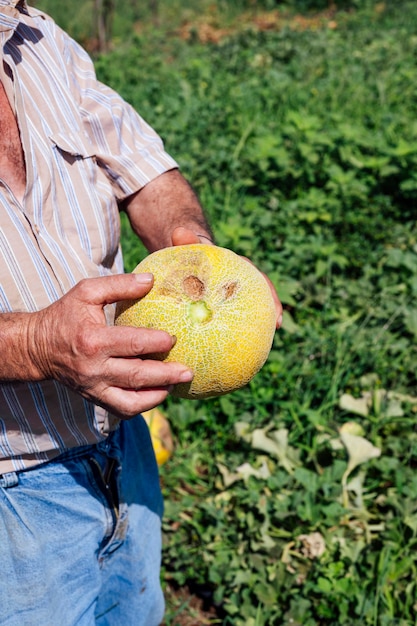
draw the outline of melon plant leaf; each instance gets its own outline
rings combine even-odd
[[[381,455],[381,450],[372,444],[372,443],[362,436],[354,435],[348,432],[344,431],[342,426],[340,430],[340,437],[348,453],[348,464],[342,478],[343,496],[343,500],[344,506],[348,507],[348,489],[347,480],[349,476],[356,467],[372,459],[377,458]]]
[[[268,479],[271,475],[265,458],[264,458],[260,467],[258,468],[253,467],[249,462],[245,462],[237,468],[235,472],[230,471],[225,465],[218,463],[217,467],[222,477],[224,486],[226,488],[230,486],[237,481],[242,480],[245,482],[251,477],[262,480]]]
[[[339,407],[343,410],[364,417],[368,417],[371,403],[371,396],[365,395],[359,398],[356,398],[349,394],[344,393],[339,400]]]
[[[293,473],[298,464],[298,463],[292,450],[288,443],[288,430],[284,428],[279,429],[268,433],[268,428],[263,429],[255,429],[252,434],[251,443],[253,448],[266,452],[277,459],[281,466],[289,473]]]
[[[413,309],[412,311],[411,309],[406,311],[404,320],[405,324],[406,327],[410,334],[411,334],[415,337],[417,337],[417,311]]]
[[[366,462],[372,459],[377,458],[381,455],[381,450],[375,446],[369,441],[363,437],[344,432],[341,429],[340,436],[342,441],[348,453],[349,457],[348,466],[345,473],[346,476],[350,474],[357,466]]]
[[[291,334],[297,333],[299,329],[299,328],[291,314],[287,311],[285,311],[283,317],[282,329],[286,331]]]

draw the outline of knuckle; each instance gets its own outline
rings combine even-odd
[[[131,353],[140,356],[146,353],[146,348],[143,336],[143,333],[132,333],[130,340],[130,347]]]
[[[127,388],[135,390],[141,389],[144,385],[144,380],[141,371],[138,371],[138,370],[136,365],[136,368],[130,372],[127,376],[127,381],[126,379],[127,387]]]
[[[77,283],[76,288],[78,292],[78,295],[82,298],[86,296],[90,291],[90,283],[89,279],[83,278]]]
[[[171,385],[173,377],[169,365],[158,361],[154,362],[138,359],[135,360],[135,366],[131,368],[127,375],[127,387],[137,391]]]
[[[98,354],[100,350],[100,346],[97,340],[96,334],[85,328],[79,330],[77,337],[77,351],[83,355],[89,358],[94,358]]]
[[[163,340],[165,335],[160,333],[162,332],[151,329],[141,328],[135,330],[139,331],[132,333],[131,340],[131,352],[139,356],[151,353],[163,351],[166,349],[165,345],[167,342]]]

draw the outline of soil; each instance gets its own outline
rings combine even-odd
[[[212,605],[208,606],[205,600],[194,593],[188,588],[176,588],[168,583],[165,588],[165,595],[166,603],[170,610],[170,617],[169,622],[163,622],[161,626],[211,626],[221,623],[217,611]]]

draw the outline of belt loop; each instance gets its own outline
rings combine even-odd
[[[0,476],[0,487],[7,488],[15,487],[19,484],[19,480],[18,475],[16,472],[9,472]]]

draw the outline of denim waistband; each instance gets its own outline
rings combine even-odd
[[[18,475],[17,472],[10,472],[0,476],[0,488],[10,488],[18,485],[19,481]]]
[[[9,472],[4,474],[0,474],[0,487],[9,488],[17,485],[19,481],[19,474],[26,473],[39,469],[44,466],[50,465],[56,463],[63,463],[81,458],[88,457],[98,452],[109,458],[120,459],[121,455],[120,440],[120,428],[110,432],[105,439],[95,444],[91,444],[70,448],[59,454],[55,457],[47,461],[23,470]]]

